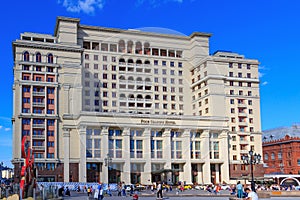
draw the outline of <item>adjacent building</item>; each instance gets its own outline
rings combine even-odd
[[[204,184],[226,182],[234,182],[238,179],[249,176],[250,169],[241,163],[241,156],[251,150],[262,155],[258,61],[236,53],[221,51],[209,55],[209,39],[212,34],[195,32],[188,36],[145,32],[131,29],[125,30],[95,26],[82,25],[79,19],[73,18],[57,17],[54,34],[22,33],[20,38],[13,42],[14,64],[14,74],[13,97],[14,102],[13,121],[13,163],[15,167],[15,175],[19,174],[23,160],[21,156],[21,137],[27,137],[34,154],[36,167],[41,181],[90,182],[118,182],[150,184],[158,180],[175,183],[182,180],[189,184],[194,183]],[[263,176],[262,164],[255,166],[255,176]]]
[[[265,173],[271,175],[276,175],[291,174],[296,175],[300,174],[300,124],[296,124],[290,127],[282,127],[265,131],[264,130],[263,137],[263,149],[264,161],[266,166]]]

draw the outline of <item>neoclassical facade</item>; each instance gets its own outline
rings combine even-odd
[[[210,56],[209,51],[209,42],[210,34],[195,32],[189,36],[155,33],[129,29],[124,30],[94,26],[82,25],[79,19],[58,17],[56,23],[54,35],[31,33],[22,33],[20,38],[13,42],[14,62],[14,79],[13,92],[14,96],[13,127],[13,163],[15,167],[15,174],[19,173],[23,161],[20,148],[22,137],[27,137],[28,143],[33,150],[40,181],[89,182],[117,182],[150,184],[154,181],[197,183],[202,184],[226,182],[234,182],[240,178],[241,174],[248,175],[250,170],[241,163],[241,156],[251,150],[261,154],[260,99],[259,92],[258,61],[230,52],[218,51]]]

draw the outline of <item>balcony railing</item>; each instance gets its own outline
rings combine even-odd
[[[33,150],[45,150],[45,146],[33,146]]]
[[[45,105],[45,103],[39,102],[33,102],[33,106],[42,107],[46,106]]]
[[[45,139],[45,135],[44,134],[42,135],[32,135],[32,139]]]
[[[45,124],[33,124],[32,127],[35,128],[44,128],[45,126]]]
[[[45,92],[38,92],[34,91],[33,94],[35,96],[44,96],[45,94]]]

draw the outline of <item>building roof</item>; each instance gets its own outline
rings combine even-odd
[[[298,124],[295,124],[290,127],[281,127],[264,131],[263,132],[262,138],[262,142],[269,142],[282,139],[287,135],[291,137],[300,137],[300,123],[296,123]]]

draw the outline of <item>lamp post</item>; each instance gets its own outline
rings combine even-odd
[[[255,189],[254,176],[253,169],[253,165],[258,164],[259,164],[261,159],[261,155],[259,154],[254,153],[251,149],[249,152],[249,156],[248,154],[242,156],[242,160],[244,164],[250,165],[251,181],[251,190],[255,192],[256,191]]]
[[[109,156],[109,152],[106,156],[105,160],[104,158],[105,166],[109,167],[108,168],[108,185],[109,183],[109,178],[110,178],[109,174],[110,168],[110,164],[112,161],[112,159],[110,155]]]

